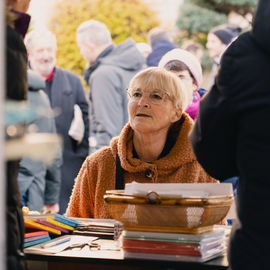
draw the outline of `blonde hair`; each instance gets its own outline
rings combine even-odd
[[[168,71],[163,68],[155,67],[152,67],[145,69],[135,75],[130,82],[129,87],[131,89],[138,88],[141,86],[146,89],[157,89],[166,91],[172,100],[174,107],[182,109],[183,111],[187,108],[188,104],[188,99],[187,92],[184,85],[174,73]]]

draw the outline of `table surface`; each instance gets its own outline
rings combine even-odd
[[[98,240],[102,248],[101,250],[90,250],[87,246],[82,249],[73,250],[55,254],[47,254],[33,253],[26,248],[25,251],[27,261],[35,261],[48,262],[48,269],[59,269],[61,268],[66,270],[75,269],[76,265],[80,264],[80,269],[89,269],[90,264],[92,270],[97,269],[137,269],[156,269],[154,270],[163,269],[183,269],[188,270],[197,269],[195,270],[204,269],[209,269],[221,270],[228,269],[228,263],[226,255],[219,257],[203,263],[197,262],[170,261],[160,260],[132,259],[125,259],[122,250],[113,250],[115,247],[115,242],[112,240]]]

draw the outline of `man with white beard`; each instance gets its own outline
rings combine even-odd
[[[30,68],[42,76],[46,83],[46,87],[45,91],[50,99],[52,109],[60,109],[60,114],[55,117],[56,127],[57,132],[63,136],[64,143],[63,154],[63,164],[61,170],[61,187],[59,204],[60,206],[60,213],[64,213],[66,209],[75,179],[83,162],[88,154],[88,105],[80,78],[75,74],[56,66],[56,57],[57,43],[55,35],[47,30],[33,30],[25,37],[25,43],[28,53],[29,62]],[[74,122],[80,124],[79,132],[74,134]]]

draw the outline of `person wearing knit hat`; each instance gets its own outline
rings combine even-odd
[[[222,25],[223,26],[218,26],[213,28],[209,33],[207,39],[206,48],[208,49],[209,55],[212,59],[213,60],[213,64],[211,72],[209,79],[208,88],[209,91],[211,88],[214,83],[214,79],[218,71],[220,60],[223,54],[226,49],[235,38],[237,37],[241,30],[241,28],[235,27],[226,26]]]
[[[158,27],[150,30],[148,34],[148,42],[150,45],[152,49],[151,53],[147,56],[146,61],[146,63],[148,67],[153,66],[158,66],[158,64],[163,55],[164,55],[169,51],[175,48],[177,48],[177,46],[173,41],[173,39],[170,33],[170,32],[167,31]]]
[[[199,89],[203,79],[201,66],[198,60],[194,55],[187,51],[179,48],[170,51],[164,55],[161,59],[159,63],[159,67],[161,67],[174,73],[181,79],[184,84],[186,89],[189,93],[189,105],[185,111],[186,111],[194,121],[198,114],[200,99],[200,95],[197,90]]]

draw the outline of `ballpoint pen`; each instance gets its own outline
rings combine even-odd
[[[47,248],[57,246],[64,243],[68,242],[72,239],[69,237],[68,237],[64,239],[60,239],[52,242],[51,240],[51,242],[47,242],[47,243],[41,245],[42,248]]]

